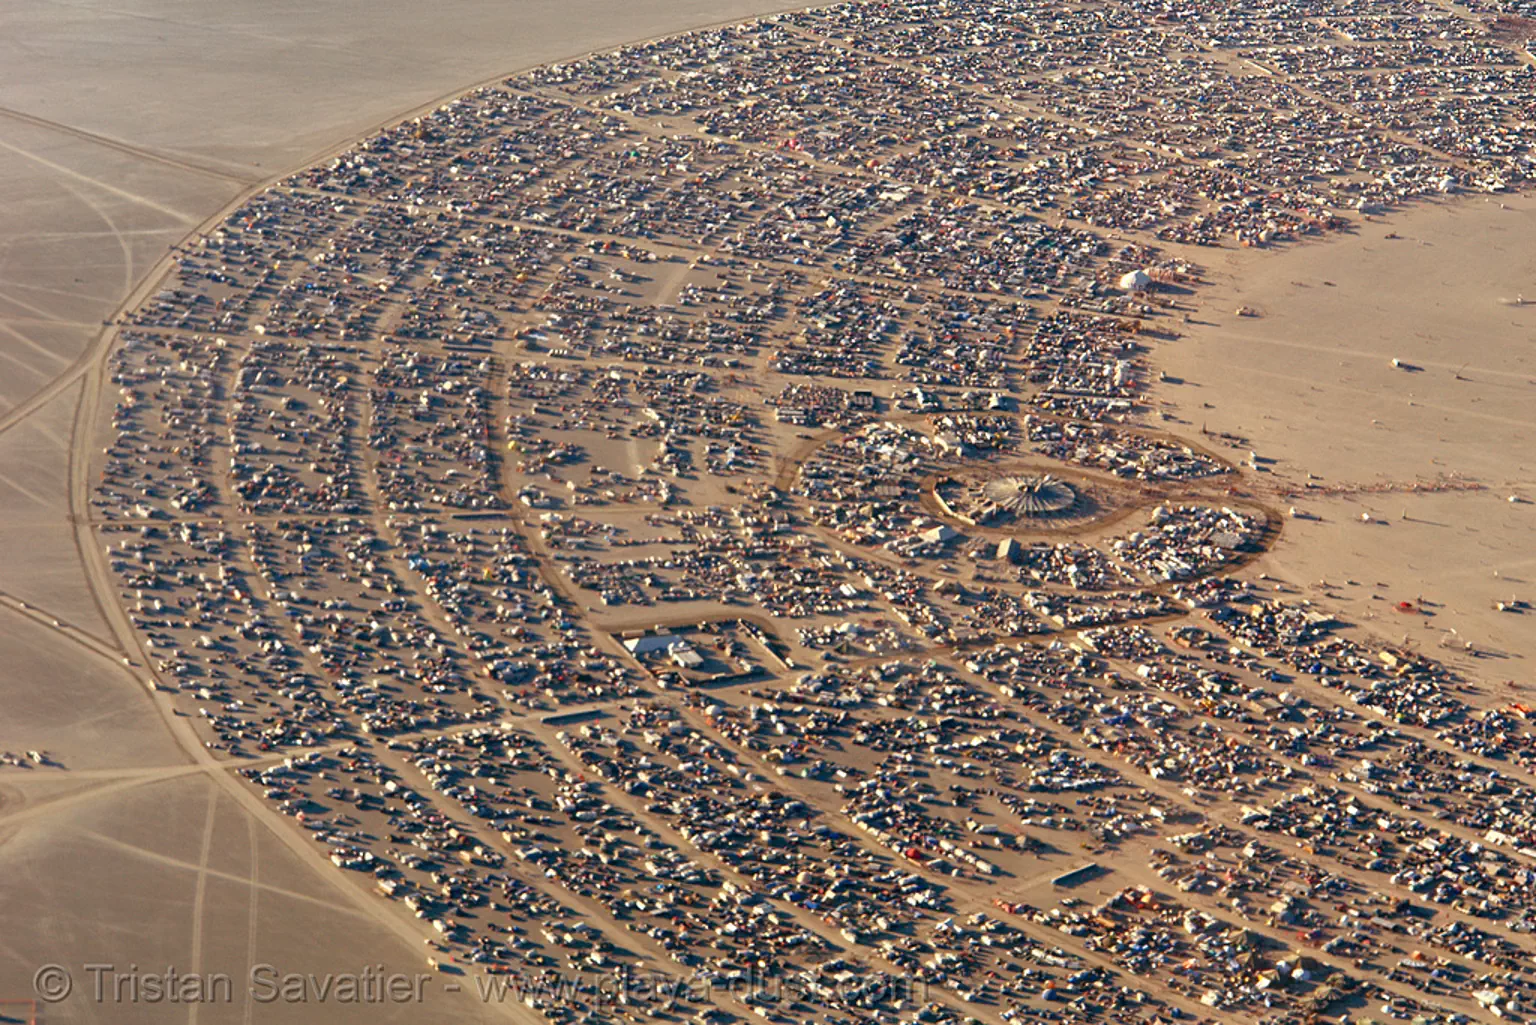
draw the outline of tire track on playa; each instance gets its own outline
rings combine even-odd
[[[33,606],[27,602],[0,590],[0,606],[45,628],[56,632],[74,643],[120,667],[126,663],[124,650],[110,642]]]
[[[0,277],[0,286],[19,289],[30,292],[37,292],[72,299],[86,299],[105,303],[111,301],[106,297],[75,290],[56,288],[6,277]],[[159,234],[164,233],[157,229],[135,229],[130,234]],[[14,298],[7,293],[0,293],[0,299],[14,302]],[[37,238],[46,238],[48,233],[41,233],[28,237]],[[0,245],[9,246],[12,242],[6,241]],[[49,322],[58,322],[51,317]],[[67,233],[75,236],[80,233]]]
[[[37,342],[15,327],[13,319],[0,320],[0,329],[27,348],[38,353],[50,361],[58,363],[65,362],[65,358],[58,353]],[[55,322],[46,322],[51,324]]]
[[[206,904],[207,883],[210,872],[209,864],[214,838],[219,791],[217,786],[209,785],[208,798],[193,901],[192,915],[190,973],[194,977],[201,977],[203,936]],[[200,1001],[193,1000],[188,1003],[188,1025],[196,1025]]]
[[[247,952],[246,961],[247,969],[256,964],[256,956],[258,936],[258,908],[260,891],[264,887],[258,882],[259,841],[254,818],[246,815],[249,861],[248,875],[247,938]],[[242,1018],[244,1025],[251,1025],[253,1019],[255,1002],[248,992],[245,997]],[[300,896],[287,891],[279,891],[295,897]],[[326,905],[333,911],[342,910],[330,905]]]
[[[13,153],[41,166],[72,179],[92,185],[110,194],[140,206],[157,211],[183,224],[197,220],[194,216],[186,212],[167,206],[149,198],[110,184],[39,155],[19,146],[0,140],[0,148]]]
[[[35,367],[8,350],[4,347],[0,347],[0,358],[19,369],[22,374],[27,375],[36,375],[37,371]]]
[[[253,184],[254,178],[224,171],[188,160],[173,157],[133,144],[11,108],[0,106],[0,117],[42,128],[111,149],[133,157],[179,170],[215,177],[247,185]]]
[[[79,380],[96,357],[93,350],[82,354],[46,386],[0,417],[0,434],[4,433],[32,415]]]
[[[11,325],[77,328],[90,328],[96,326],[95,322],[62,319],[49,316],[19,317],[12,316],[0,316],[0,323]],[[14,298],[0,292],[0,301],[10,301],[14,303]],[[64,360],[63,356],[53,353],[50,349],[50,354],[60,361]]]
[[[27,498],[40,507],[46,510],[52,504],[48,498],[9,475],[0,473],[0,484]]]
[[[79,835],[92,841],[160,864],[185,870],[205,872],[209,878],[250,885],[253,890],[262,890],[297,901],[349,914],[356,914],[346,909],[338,909],[334,903],[313,896],[274,885],[261,883],[252,878],[201,865],[195,862],[165,854],[92,830],[77,830]]]
[[[189,766],[130,775],[126,774],[116,782],[110,783],[35,803],[29,803],[0,816],[0,827],[11,828],[19,824],[84,803],[101,799],[130,790],[168,780],[192,775],[202,771],[200,766]]]
[[[101,220],[117,243],[123,260],[123,292],[132,292],[134,280],[134,260],[131,246],[121,229],[102,205],[80,190],[72,186],[67,182],[60,182],[61,186],[76,196],[79,201],[89,207]]]
[[[45,308],[0,291],[0,299],[13,305],[36,315],[37,319],[41,322],[49,324],[65,324],[70,322],[60,320],[54,316]],[[5,317],[3,322],[10,323],[18,323],[22,318]],[[76,189],[65,187],[83,201],[83,197]],[[120,235],[115,228],[103,234]]]

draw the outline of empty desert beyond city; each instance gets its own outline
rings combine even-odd
[[[0,16],[0,1023],[46,1024],[910,1025],[1444,1023],[1536,1018],[1536,0],[865,0],[806,8],[749,0],[255,4],[246,0],[14,0]]]

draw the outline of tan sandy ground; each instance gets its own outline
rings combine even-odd
[[[1310,472],[1321,486],[1404,484],[1455,474],[1485,486],[1485,491],[1429,494],[1369,492],[1325,499],[1303,493],[1290,503],[1317,520],[1291,520],[1265,567],[1278,576],[1308,585],[1326,579],[1352,619],[1396,640],[1405,634],[1431,653],[1449,654],[1440,643],[1465,639],[1488,656],[1462,664],[1487,681],[1527,677],[1536,651],[1536,612],[1498,612],[1494,603],[1515,597],[1536,601],[1536,358],[1536,200],[1470,195],[1359,224],[1354,235],[1280,251],[1203,251],[1213,287],[1204,290],[1185,337],[1160,349],[1156,362],[1181,383],[1162,383],[1157,394],[1177,403],[1184,423],[1169,425],[1197,438],[1201,426],[1243,436],[1260,459],[1269,459],[1277,482],[1300,490]],[[1429,616],[1397,613],[1394,603],[1423,597]],[[1235,316],[1240,305],[1252,306],[1258,316]],[[1514,305],[1523,292],[1532,305]]]

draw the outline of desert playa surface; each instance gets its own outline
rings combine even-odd
[[[1295,520],[1272,556],[1273,570],[1346,601],[1353,614],[1390,635],[1406,634],[1415,645],[1447,654],[1468,642],[1486,656],[1476,664],[1479,674],[1500,679],[1522,676],[1536,652],[1528,618],[1497,608],[1527,596],[1536,580],[1530,548],[1536,485],[1536,311],[1533,307],[1536,254],[1526,241],[1536,226],[1536,208],[1527,196],[1467,196],[1441,200],[1391,217],[1362,221],[1349,235],[1276,253],[1238,252],[1212,268],[1213,286],[1185,339],[1159,353],[1163,369],[1186,384],[1166,384],[1161,393],[1179,404],[1183,427],[1241,435],[1276,475],[1305,485],[1295,492],[1294,507],[1317,518]],[[1432,616],[1395,616],[1396,603],[1424,598]],[[1235,315],[1245,305],[1256,315]]]

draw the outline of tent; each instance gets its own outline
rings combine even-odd
[[[1137,269],[1126,273],[1120,278],[1119,287],[1123,290],[1129,292],[1139,292],[1149,290],[1152,284],[1152,278],[1143,270]]]

